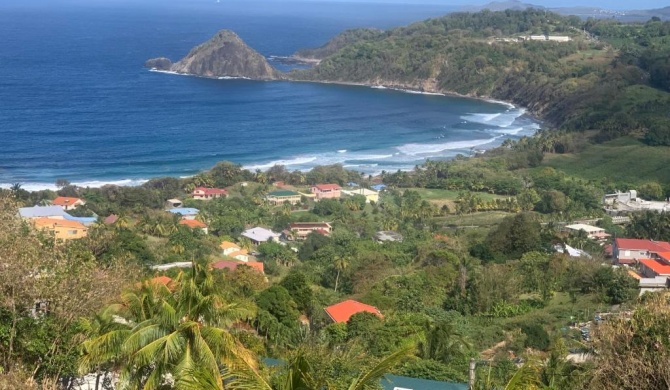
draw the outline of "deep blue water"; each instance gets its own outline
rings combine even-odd
[[[47,187],[60,177],[79,184],[128,183],[163,175],[185,176],[213,166],[217,161],[229,160],[253,169],[284,163],[290,169],[308,169],[318,164],[342,163],[349,168],[373,174],[382,170],[410,169],[427,158],[447,158],[460,153],[469,153],[471,147],[484,147],[500,143],[503,139],[532,133],[537,126],[518,109],[499,104],[449,97],[421,95],[362,87],[300,83],[205,79],[151,72],[141,67],[146,59],[163,55],[176,60],[220,29],[229,27],[263,55],[288,55],[300,48],[318,46],[343,29],[355,27],[388,28],[449,12],[448,7],[339,3],[239,2],[224,0],[134,4],[117,2],[113,6],[83,2],[28,2],[0,7],[0,183],[22,182],[25,188]]]

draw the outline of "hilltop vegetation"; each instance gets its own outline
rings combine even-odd
[[[651,20],[644,24],[623,24],[619,22],[596,20],[582,21],[576,17],[565,17],[541,10],[530,9],[523,11],[456,13],[365,37],[361,34],[332,55],[328,55],[313,69],[293,73],[292,77],[299,79],[395,86],[435,92],[451,92],[471,96],[490,97],[510,101],[528,108],[534,113],[560,129],[571,131],[597,130],[592,140],[601,142],[625,135],[638,136],[650,145],[670,145],[670,119],[667,114],[670,104],[668,51],[670,47],[670,22]],[[571,42],[544,42],[538,41],[508,42],[503,39],[539,34],[571,36]]]

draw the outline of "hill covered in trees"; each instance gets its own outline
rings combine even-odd
[[[602,142],[630,134],[640,138],[650,145],[670,145],[670,121],[668,109],[670,105],[670,65],[667,60],[670,47],[670,23],[654,19],[642,24],[628,24],[606,20],[589,20],[585,22],[576,17],[566,17],[542,10],[529,9],[520,11],[457,13],[378,33],[348,31],[324,46],[332,48],[343,47],[331,54],[332,50],[300,51],[322,59],[313,69],[293,72],[293,79],[335,82],[348,82],[502,99],[521,105],[558,128],[570,131],[596,130],[593,141]],[[556,35],[572,37],[569,42],[536,41],[519,39],[531,35]]]

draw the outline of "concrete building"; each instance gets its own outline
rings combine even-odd
[[[193,199],[200,200],[208,200],[222,197],[226,197],[228,194],[225,189],[214,188],[196,187],[192,193]]]
[[[375,203],[379,201],[379,193],[375,191],[369,189],[363,188],[348,190],[342,190],[342,193],[349,196],[360,195],[365,197],[367,203],[375,202]]]
[[[280,233],[276,233],[271,230],[260,227],[256,227],[254,228],[245,230],[241,235],[249,239],[256,245],[258,245],[262,243],[271,241],[275,242],[279,242]]]
[[[285,203],[285,202],[289,202],[291,205],[295,205],[301,201],[301,194],[294,191],[286,190],[279,190],[268,193],[266,199],[270,204],[275,205],[281,205]]]
[[[651,259],[663,257],[667,257],[670,258],[670,243],[666,242],[649,240],[617,238],[614,242],[612,249],[613,256],[617,264],[634,264],[642,259]]]
[[[337,184],[316,184],[311,189],[311,193],[315,195],[316,200],[327,199],[340,198],[341,194],[341,187]]]
[[[83,238],[87,236],[87,227],[77,221],[71,221],[63,219],[43,218],[32,219],[35,228],[53,232],[56,239],[65,241],[75,239]]]
[[[326,222],[296,222],[290,224],[288,229],[289,231],[289,239],[304,240],[311,232],[316,232],[325,236],[329,236],[332,232],[333,229],[330,223]]]
[[[58,197],[51,201],[52,205],[58,206],[67,211],[76,209],[77,207],[85,205],[85,201],[79,198],[69,197]]]

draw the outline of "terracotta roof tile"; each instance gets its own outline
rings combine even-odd
[[[82,201],[83,202],[81,199],[73,197],[56,197],[52,202],[53,205],[64,206],[72,205],[78,201]]]

